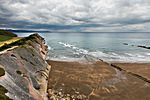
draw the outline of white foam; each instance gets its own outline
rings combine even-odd
[[[65,46],[63,47],[67,47],[71,48],[73,45],[61,42],[57,42],[60,44]]]
[[[48,50],[53,50],[53,48],[49,46],[48,45]]]
[[[145,56],[142,54],[136,53],[130,54],[132,53],[121,53],[123,54],[119,53],[121,54],[113,53],[106,53],[99,51],[95,52],[90,52],[89,55],[91,55],[97,58],[102,59],[105,61],[112,62],[150,62],[150,56]]]
[[[71,49],[78,53],[84,54],[88,54],[88,50],[82,49],[77,47],[73,45],[68,43],[58,42],[59,44],[63,45],[63,46]]]
[[[62,56],[63,57],[55,58],[51,58],[48,60],[59,61],[65,61],[69,62],[74,61],[78,61],[78,62],[84,59],[80,58],[74,58]]]
[[[136,56],[140,58],[144,58],[146,56],[138,54]]]
[[[112,55],[117,56],[119,55],[113,52]]]
[[[147,53],[145,54],[150,56],[150,53]]]
[[[124,53],[129,56],[133,56],[133,54],[129,53]]]
[[[73,54],[82,55],[87,55],[97,59],[97,58],[100,59],[101,59],[108,62],[139,62],[137,63],[142,62],[150,62],[150,53],[144,53],[128,52],[123,52],[125,53],[121,52],[118,53],[114,52],[109,52],[105,53],[101,51],[99,51],[89,52],[89,51],[82,48],[80,48],[74,45],[67,43],[59,42],[59,44],[64,45],[62,46],[70,49],[74,51]],[[56,60],[61,59],[59,60],[71,61],[69,60],[74,61],[78,61],[82,59],[80,58],[76,58],[64,57],[60,57],[62,58],[59,58]]]
[[[107,57],[108,55],[107,54],[100,51],[95,51],[97,52],[90,52],[89,55],[96,57]]]

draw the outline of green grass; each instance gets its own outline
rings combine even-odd
[[[13,37],[17,37],[17,35],[11,32],[4,30],[0,29],[0,42],[6,41],[13,38]]]
[[[21,39],[20,37],[14,37],[12,38],[8,38],[6,39],[5,37],[5,41],[0,41],[0,47],[7,44],[10,44]]]
[[[3,35],[0,35],[0,42],[6,41],[12,39],[12,37]]]
[[[34,41],[34,39],[36,43],[37,42],[36,39],[37,35],[36,34],[32,34],[34,35],[31,35],[27,37],[23,38],[19,38],[19,39],[15,41],[10,43],[6,43],[3,45],[1,46],[0,44],[0,51],[1,51],[5,50],[14,46],[20,46],[26,44],[28,44],[28,41]]]
[[[4,45],[9,44],[16,41],[20,40],[22,38],[17,37],[17,35],[11,32],[3,30],[0,29],[0,47]]]
[[[10,37],[17,37],[17,35],[11,32],[4,30],[0,29],[0,35],[2,35]]]

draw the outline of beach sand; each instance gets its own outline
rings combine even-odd
[[[150,86],[149,81],[147,81],[150,76],[149,72],[150,68],[150,64],[146,64],[128,63],[113,63],[113,65],[105,63],[106,62],[100,61],[99,61],[91,63],[68,62],[62,61],[55,61],[49,60],[48,62],[52,67],[52,68],[49,75],[48,86],[48,94],[51,99],[52,100],[56,99],[61,100],[63,98],[67,100],[119,100],[150,100]]]

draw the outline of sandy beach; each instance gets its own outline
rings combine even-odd
[[[148,73],[150,69],[149,67],[150,65],[149,63],[140,63],[142,64],[134,63],[118,63],[108,64],[104,62],[100,61],[94,62],[90,64],[88,63],[71,62],[59,61],[55,61],[49,60],[48,63],[52,65],[52,69],[49,75],[48,86],[48,93],[52,100],[54,99],[58,99],[63,98],[69,100],[121,100],[149,100],[150,98],[150,87],[149,80],[150,74]]]

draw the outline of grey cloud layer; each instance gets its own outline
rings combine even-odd
[[[3,27],[25,27],[29,28],[31,26],[35,28],[37,28],[35,27],[41,24],[41,28],[45,28],[42,25],[44,25],[50,28],[51,28],[53,24],[54,26],[58,25],[58,26],[62,25],[71,26],[80,26],[76,28],[78,28],[82,25],[81,29],[89,30],[85,27],[92,27],[90,28],[94,30],[94,26],[96,30],[111,29],[109,30],[115,29],[122,30],[124,27],[127,30],[136,30],[147,31],[148,29],[147,25],[149,25],[150,21],[150,0],[0,0],[0,26]]]

